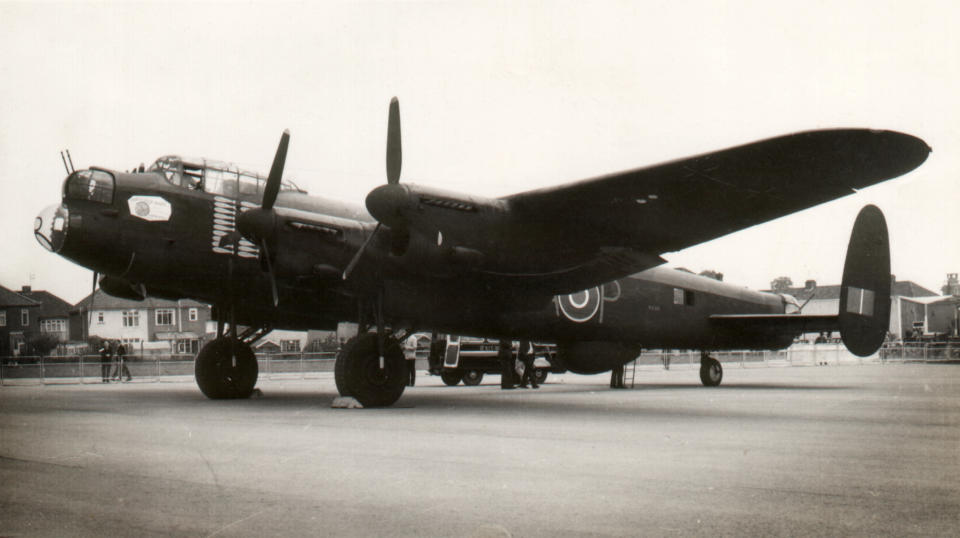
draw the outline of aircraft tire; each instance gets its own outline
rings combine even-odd
[[[399,399],[403,392],[409,377],[405,358],[398,342],[390,336],[386,337],[384,354],[385,364],[382,370],[379,365],[379,353],[376,333],[371,332],[353,338],[346,343],[338,355],[335,364],[335,381],[340,395],[353,397],[365,407],[383,407],[392,405]]]
[[[476,386],[480,384],[484,376],[484,372],[477,370],[467,370],[463,375],[463,383],[468,386]]]
[[[543,384],[547,378],[549,373],[547,369],[543,368],[536,368],[534,372],[535,374],[535,378],[538,384]]]
[[[195,378],[198,386],[204,395],[211,399],[233,399],[248,398],[252,393],[258,377],[258,366],[256,358],[250,346],[242,342],[234,342],[236,357],[235,365],[231,355],[231,343],[229,338],[218,338],[204,346],[198,354],[195,363]]]
[[[448,386],[454,386],[458,385],[463,378],[463,376],[460,372],[444,369],[440,375],[443,382]]]
[[[721,363],[712,357],[706,357],[701,361],[700,376],[701,381],[704,386],[714,387],[720,385],[723,377],[723,371]]]

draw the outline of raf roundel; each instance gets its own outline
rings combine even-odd
[[[602,299],[601,293],[599,287],[595,287],[590,289],[566,295],[562,295],[557,297],[560,310],[567,319],[579,323],[587,322],[595,316],[599,310]]]

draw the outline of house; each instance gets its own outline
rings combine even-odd
[[[32,290],[31,286],[22,286],[19,295],[38,302],[39,306],[36,312],[36,324],[40,334],[49,334],[54,336],[59,342],[64,343],[70,341],[70,312],[73,308],[71,304],[49,292],[41,290]]]
[[[0,356],[18,356],[26,351],[27,342],[39,332],[38,328],[37,315],[42,303],[0,286]]]
[[[190,299],[170,300],[149,297],[142,301],[136,301],[111,296],[98,289],[94,294],[77,303],[71,314],[77,320],[77,324],[85,329],[84,339],[94,336],[120,340],[132,351],[156,351],[193,354],[197,353],[205,341],[211,339],[215,324],[211,322],[211,306]]]
[[[914,321],[924,321],[924,310],[917,298],[938,298],[937,294],[911,281],[898,281],[891,275],[891,307],[889,332],[895,340],[910,335]],[[803,288],[788,288],[783,292],[796,298],[803,307],[803,314],[813,314],[836,315],[839,311],[840,285],[824,285],[818,286],[815,280],[807,280]]]

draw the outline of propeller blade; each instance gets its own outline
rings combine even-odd
[[[262,208],[269,211],[273,206],[276,200],[280,187],[290,135],[288,130],[284,130],[270,171],[263,195]]]
[[[399,102],[396,96],[391,99],[389,110],[386,160],[387,174],[387,182],[392,185],[398,184],[401,172],[402,156],[401,131],[400,124]]]
[[[262,258],[266,265],[266,272],[270,282],[273,302],[273,306],[277,307],[279,302],[278,295],[278,291],[274,274],[272,268],[272,264],[268,247],[266,240],[262,241],[260,246],[261,248]]]
[[[373,238],[377,234],[381,227],[381,223],[378,223],[372,232],[363,243],[346,268],[343,273],[342,279],[347,280],[349,276],[359,261],[362,255]]]

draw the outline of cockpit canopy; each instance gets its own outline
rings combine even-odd
[[[202,158],[188,158],[172,155],[159,158],[150,166],[149,171],[161,173],[168,182],[176,186],[234,198],[238,193],[242,196],[257,200],[261,199],[266,182],[266,177],[255,172],[241,169],[234,164]],[[306,192],[287,179],[281,185],[280,191]]]

